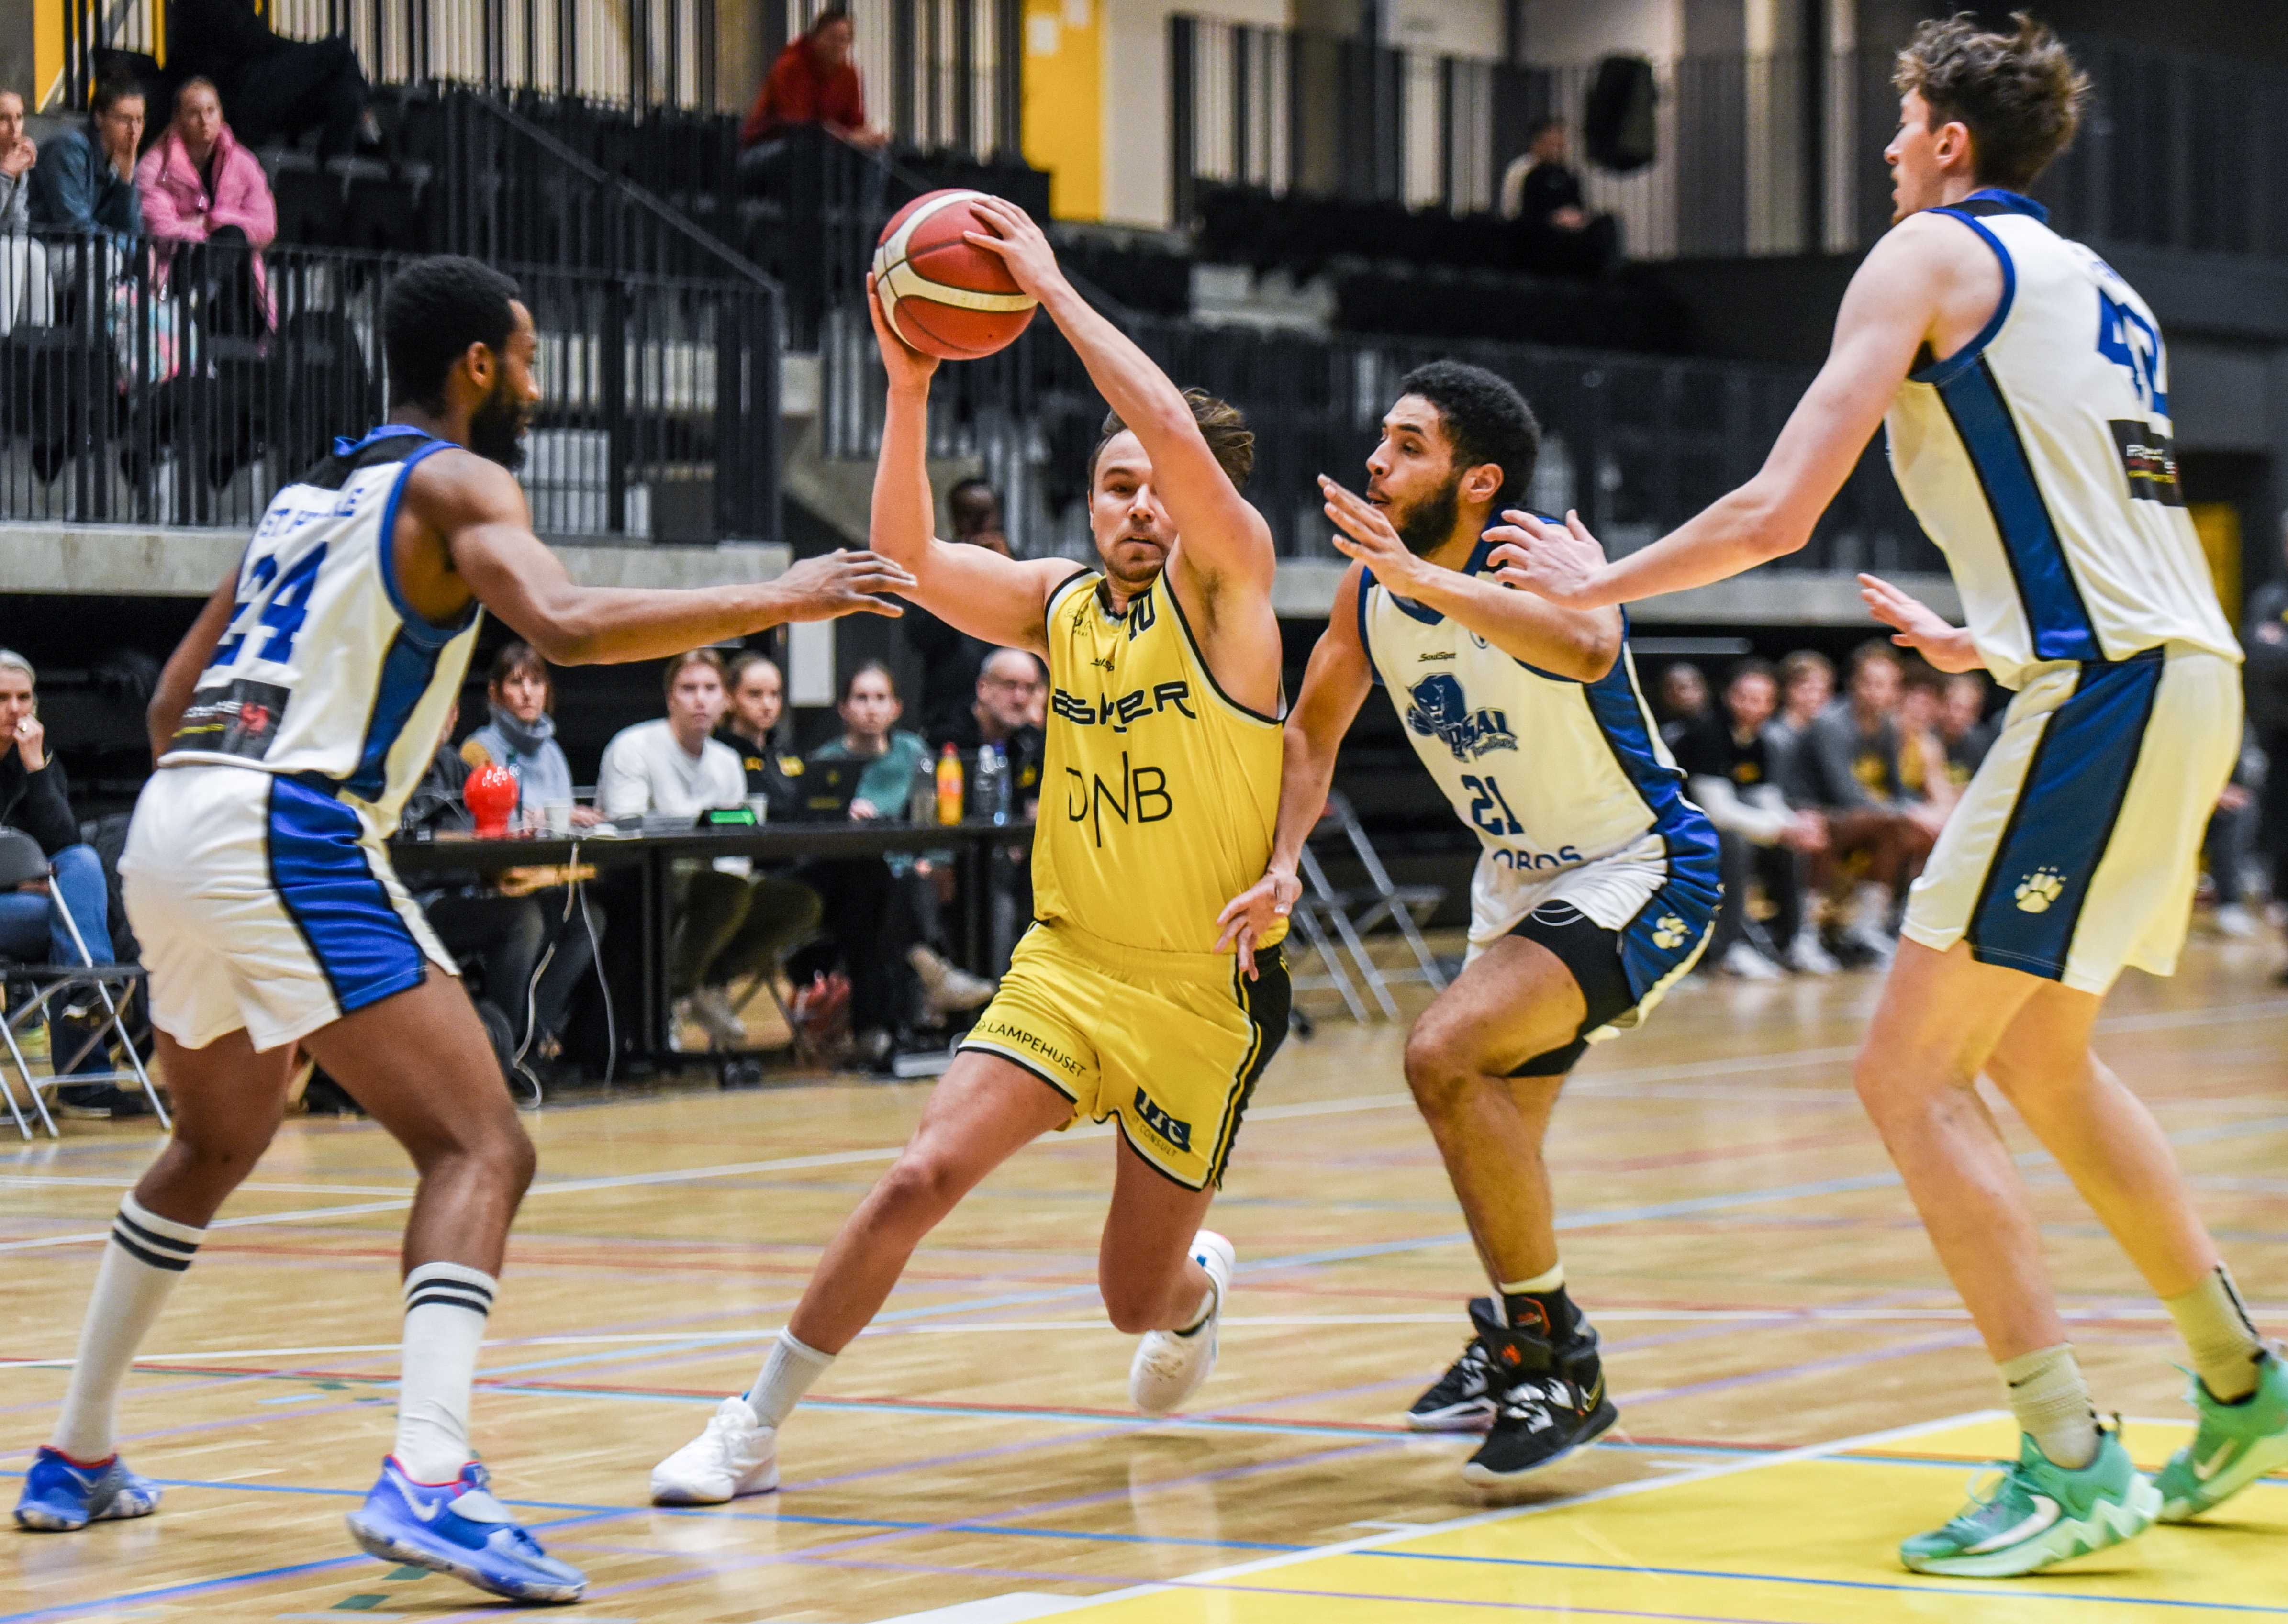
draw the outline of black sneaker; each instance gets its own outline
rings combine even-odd
[[[1552,1464],[1601,1436],[1617,1421],[1617,1412],[1607,1395],[1595,1333],[1583,1319],[1561,1344],[1515,1328],[1482,1327],[1482,1335],[1490,1353],[1497,1407],[1487,1441],[1463,1468],[1464,1480],[1477,1485],[1505,1485]]]
[[[1410,1429],[1419,1431],[1482,1431],[1491,1425],[1497,1406],[1491,1390],[1491,1365],[1485,1329],[1501,1330],[1500,1319],[1491,1298],[1481,1297],[1470,1300],[1469,1313],[1474,1327],[1473,1337],[1458,1358],[1444,1374],[1413,1403],[1405,1418]]]

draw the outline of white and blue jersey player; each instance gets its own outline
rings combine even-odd
[[[1871,612],[1942,670],[1985,669],[2014,693],[1997,740],[1946,825],[1909,900],[1903,941],[1858,1062],[1857,1085],[2001,1375],[2024,1438],[1997,1490],[1900,1549],[1910,1569],[1977,1578],[2030,1573],[2213,1507],[2288,1460],[2288,1371],[2254,1330],[2154,1119],[2088,1045],[2101,1000],[2125,966],[2170,974],[2185,943],[2205,828],[2240,749],[2240,657],[2188,516],[2174,459],[2166,347],[2149,305],[2092,250],[2055,233],[2024,189],[2071,137],[2085,83],[2056,37],[2020,14],[2013,35],[1985,34],[1966,15],[1924,24],[1899,59],[1900,126],[1889,147],[1897,221],[1855,273],[1839,315],[1831,356],[1755,479],[1654,545],[1609,564],[1585,531],[1519,517],[1494,553],[1502,578],[1578,610],[1716,582],[1799,547],[1879,424],[1902,493],[1948,560],[1968,622],[1958,629],[1884,581],[1860,578]],[[1982,1073],[2009,1099],[2122,1244],[2185,1338],[2199,1430],[2151,1481],[2098,1423],[2046,1271],[2033,1207],[2009,1149],[1973,1090]]]
[[[61,1533],[155,1510],[160,1488],[127,1468],[115,1451],[116,1398],[139,1341],[192,1262],[217,1209],[261,1156],[278,1124],[297,1049],[318,1060],[412,1155],[420,1176],[404,1237],[404,1335],[395,1445],[349,1528],[370,1555],[434,1569],[518,1601],[571,1602],[585,1587],[579,1571],[549,1557],[492,1494],[467,1437],[473,1374],[514,1210],[533,1172],[533,1153],[454,965],[393,873],[384,844],[436,750],[487,606],[559,662],[660,658],[792,620],[893,609],[870,594],[911,586],[911,575],[865,552],[808,560],[773,582],[679,591],[580,588],[536,536],[513,470],[537,389],[535,328],[512,281],[474,261],[444,256],[401,271],[383,303],[392,420],[336,449],[274,496],[246,549],[163,670],[149,714],[157,768],[139,797],[121,868],[127,908],[142,947],[162,1073],[176,1101],[175,1134],[119,1208],[96,1283],[60,1420],[27,1472],[15,1517],[28,1530]]]
[[[1325,804],[1338,747],[1373,685],[1382,685],[1433,781],[1482,844],[1472,889],[1468,963],[1418,1020],[1406,1046],[1406,1076],[1438,1145],[1495,1292],[1469,1306],[1474,1331],[1461,1360],[1409,1411],[1418,1430],[1490,1430],[1464,1473],[1472,1483],[1501,1484],[1548,1466],[1614,1424],[1593,1329],[1566,1292],[1541,1145],[1556,1096],[1586,1045],[1640,1023],[1704,950],[1721,895],[1717,836],[1659,739],[1638,690],[1619,612],[1565,610],[1492,580],[1483,531],[1529,481],[1539,438],[1530,410],[1512,385],[1484,369],[1447,360],[1415,370],[1385,418],[1363,498],[1322,479],[1339,549],[1353,558],[1286,727],[1278,834],[1265,879],[1226,908],[1225,923],[1243,953],[1267,922],[1294,904],[1299,852]]]

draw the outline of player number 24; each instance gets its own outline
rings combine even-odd
[[[1472,791],[1473,797],[1468,814],[1472,822],[1487,834],[1497,836],[1517,836],[1523,833],[1523,828],[1510,808],[1497,782],[1490,776],[1462,775],[1460,783]]]
[[[290,659],[293,642],[307,614],[306,604],[327,552],[327,547],[322,543],[300,557],[282,576],[277,558],[267,553],[255,561],[237,603],[226,636],[217,646],[209,669],[228,665],[235,660],[247,636],[250,634],[250,616],[269,633],[257,654],[260,661],[283,663]]]

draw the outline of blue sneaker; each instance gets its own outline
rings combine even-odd
[[[363,1551],[384,1561],[416,1565],[451,1575],[488,1592],[519,1601],[568,1603],[579,1600],[587,1583],[582,1572],[551,1557],[489,1491],[489,1473],[480,1462],[470,1462],[453,1484],[426,1485],[409,1479],[393,1457],[385,1459],[381,1476],[360,1509],[346,1518],[350,1532]]]
[[[24,1529],[44,1532],[77,1531],[91,1521],[131,1518],[150,1515],[161,1499],[161,1487],[127,1469],[116,1454],[97,1466],[80,1465],[51,1446],[42,1446],[27,1474],[15,1511],[16,1520]]]

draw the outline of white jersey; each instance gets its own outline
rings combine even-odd
[[[1423,764],[1483,848],[1473,889],[1474,944],[1499,934],[1540,900],[1561,898],[1609,930],[1627,927],[1655,896],[1678,887],[1712,906],[1720,886],[1717,837],[1704,814],[1684,796],[1682,777],[1645,708],[1625,644],[1610,673],[1590,684],[1533,669],[1438,612],[1394,596],[1368,572],[1361,579],[1357,610],[1359,637]],[[1490,546],[1481,542],[1464,573],[1483,574]]]
[[[450,444],[414,429],[391,425],[335,445],[334,454],[274,497],[240,562],[236,609],[160,766],[212,762],[322,781],[341,798],[361,808],[380,836],[392,832],[407,797],[428,768],[471,656],[481,613],[474,606],[455,627],[433,626],[402,599],[394,574],[393,526],[406,479],[418,461]]]
[[[1886,416],[1889,454],[1901,491],[1925,529],[1947,557],[1978,652],[1998,681],[2018,689],[2047,661],[2111,661],[2169,646],[2240,657],[2185,509],[2173,448],[2165,345],[2149,307],[2094,252],[2051,231],[2038,203],[1990,188],[1941,212],[1976,233],[2000,259],[2004,293],[1990,321],[1961,352],[1910,374]]]

